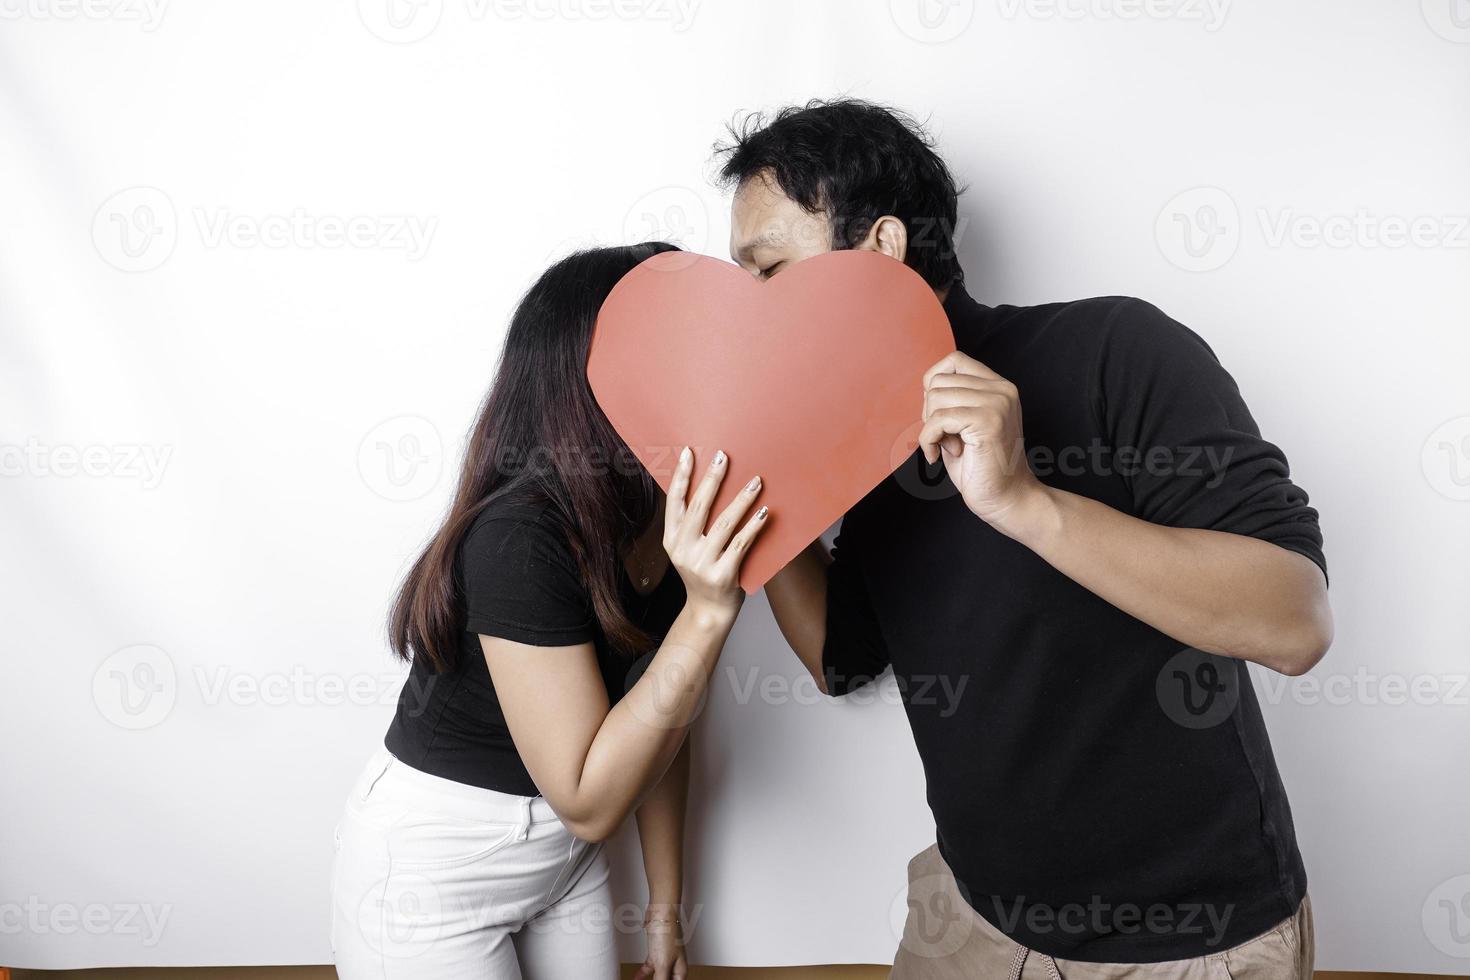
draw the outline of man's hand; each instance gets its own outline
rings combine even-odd
[[[1296,675],[1308,670],[1324,655],[1333,634],[1323,575],[1311,560],[1266,541],[1219,531],[1156,525],[1124,513],[1092,498],[1051,488],[1039,482],[1026,464],[1018,389],[983,364],[957,351],[946,356],[925,374],[924,424],[918,440],[930,464],[942,457],[949,476],[970,509],[991,526],[1024,545],[1063,574],[1116,607],[1184,644],[1211,653],[1253,661],[1285,674]]]
[[[1021,408],[1016,387],[977,360],[955,350],[927,370],[924,376],[923,424],[918,443],[930,465],[942,458],[948,475],[969,508],[983,520],[1005,533],[1008,524],[1028,503],[1046,491],[1026,464]]]

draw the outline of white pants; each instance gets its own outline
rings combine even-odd
[[[466,785],[412,769],[381,748],[371,758],[352,791],[337,829],[333,881],[332,943],[338,974],[344,980],[462,980],[614,980],[618,976],[607,863],[600,846],[574,838],[541,797],[520,797]]]

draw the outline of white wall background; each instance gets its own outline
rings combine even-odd
[[[386,598],[444,505],[462,435],[489,377],[512,302],[549,259],[574,245],[666,236],[723,256],[728,202],[706,182],[709,146],[735,111],[842,92],[907,106],[926,117],[963,180],[961,256],[982,301],[1028,303],[1115,292],[1146,296],[1208,338],[1322,510],[1340,633],[1329,659],[1309,678],[1262,689],[1313,885],[1323,968],[1470,972],[1470,657],[1470,384],[1470,181],[1470,7],[1462,0],[873,0],[795,4],[778,0],[254,0],[0,0],[0,431],[3,630],[0,962],[22,966],[325,962],[330,834],[351,779],[385,727],[399,676],[381,641]],[[737,966],[889,960],[905,859],[933,839],[917,760],[897,704],[809,703],[810,687],[740,699],[748,681],[797,677],[759,598],[748,605],[701,725],[691,846],[696,960]],[[627,901],[638,901],[634,855],[618,858]]]

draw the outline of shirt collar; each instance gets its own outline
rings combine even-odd
[[[949,320],[956,344],[956,348],[968,352],[977,348],[989,333],[993,319],[993,310],[973,299],[965,289],[962,281],[957,281],[951,286],[942,306]]]

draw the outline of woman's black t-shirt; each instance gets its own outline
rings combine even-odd
[[[478,639],[481,633],[535,646],[559,647],[591,642],[611,701],[617,702],[650,656],[635,661],[611,651],[594,615],[591,602],[562,529],[549,503],[498,498],[477,518],[460,547],[456,563],[466,611],[457,664],[437,675],[424,658],[417,658],[400,694],[396,713],[385,738],[385,746],[400,760],[416,769],[466,784],[521,796],[540,795],[513,743]],[[685,602],[683,583],[671,567],[651,593],[639,595],[619,564],[622,601],[631,619],[657,641],[665,634]]]

